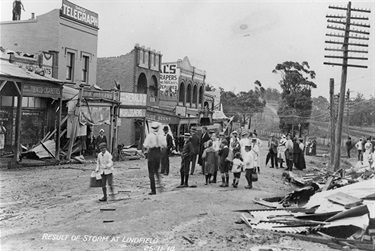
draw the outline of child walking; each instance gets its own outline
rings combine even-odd
[[[97,157],[97,163],[96,172],[102,175],[102,184],[103,198],[98,201],[103,202],[107,201],[107,192],[106,183],[108,182],[109,188],[110,186],[111,195],[114,196],[113,185],[113,172],[114,170],[113,165],[112,156],[107,150],[107,143],[103,142],[99,144],[99,146],[100,152]]]
[[[234,176],[233,182],[232,186],[237,189],[240,178],[242,169],[244,165],[243,161],[242,163],[241,152],[240,154],[239,152],[235,154],[233,161],[232,168],[232,172]]]

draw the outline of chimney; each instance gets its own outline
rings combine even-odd
[[[35,18],[35,13],[31,13],[31,19],[34,20]]]

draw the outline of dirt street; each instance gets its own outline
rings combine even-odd
[[[232,211],[238,209],[263,209],[263,206],[255,204],[252,200],[257,197],[261,198],[283,196],[292,189],[281,180],[283,169],[272,169],[264,166],[266,147],[261,149],[261,171],[258,182],[254,183],[254,189],[248,190],[244,188],[246,180],[243,172],[238,188],[220,188],[220,182],[206,186],[202,175],[197,174],[190,176],[189,185],[197,185],[197,188],[176,188],[180,181],[179,176],[180,156],[171,157],[171,171],[169,176],[163,176],[162,180],[163,192],[149,197],[149,183],[146,159],[116,162],[114,178],[116,193],[115,200],[110,200],[104,203],[97,200],[102,197],[101,188],[88,188],[90,172],[95,169],[95,164],[82,164],[24,168],[15,170],[1,169],[1,209],[0,213],[1,235],[1,250],[156,250],[160,251],[175,250],[248,250],[254,246],[274,244],[280,246],[294,247],[290,250],[330,250],[327,246],[298,240],[273,232],[253,230],[244,224],[235,224],[240,217],[240,213]],[[314,166],[318,158],[306,156],[307,166]],[[101,209],[114,209],[111,211],[101,211]],[[250,233],[251,239],[245,236]]]

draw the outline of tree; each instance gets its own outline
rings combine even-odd
[[[293,135],[299,126],[302,131],[307,130],[309,125],[308,120],[310,118],[312,107],[311,88],[316,88],[316,84],[310,80],[315,78],[315,71],[311,70],[307,62],[300,63],[296,62],[287,61],[281,64],[277,64],[275,68],[272,72],[281,74],[282,79],[279,83],[282,89],[282,93],[281,96],[282,100],[279,106],[278,113],[280,120],[279,126],[282,131],[291,131]]]
[[[255,113],[262,112],[266,102],[262,100],[259,92],[251,90],[247,92],[241,92],[236,94],[231,91],[226,91],[222,88],[220,88],[221,94],[221,101],[223,105],[224,113],[228,116],[234,116],[234,121],[241,121],[243,124],[248,119]]]

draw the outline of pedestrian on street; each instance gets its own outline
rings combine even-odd
[[[166,140],[167,146],[162,148],[161,165],[161,174],[168,175],[169,175],[170,164],[169,157],[171,150],[173,146],[173,141],[172,136],[169,134],[169,130],[168,126],[164,126],[163,131],[166,138]]]
[[[94,170],[102,176],[102,184],[103,198],[99,199],[100,202],[104,202],[107,201],[107,190],[106,186],[107,182],[110,189],[111,195],[114,196],[113,183],[113,173],[114,169],[113,165],[112,156],[107,150],[107,144],[103,142],[99,145],[100,152],[97,157],[97,163],[96,170]]]
[[[251,146],[250,144],[246,146],[245,147],[246,152],[244,157],[243,158],[244,168],[246,173],[245,176],[248,183],[248,185],[244,187],[247,189],[251,189],[253,188],[252,183],[252,176],[255,171],[254,168],[254,158],[253,153],[251,150]]]
[[[96,140],[97,148],[99,151],[99,145],[102,143],[106,143],[107,145],[107,139],[105,135],[104,134],[105,130],[104,132],[104,129],[100,129],[99,131],[99,135]]]
[[[209,139],[210,141],[210,137],[206,126],[203,126],[202,129],[202,134],[200,138],[200,149],[198,159],[198,164],[201,165],[202,169],[202,174],[204,174],[204,162],[202,160],[202,155],[205,148],[205,144]]]
[[[258,159],[259,159],[259,145],[257,144],[257,140],[256,138],[252,138],[251,143],[251,150],[253,153],[254,164],[254,168],[255,172],[257,169],[259,174],[260,172],[260,167]]]
[[[271,138],[268,143],[269,150],[271,162],[271,168],[274,168],[276,165],[276,168],[278,168],[277,157],[277,153],[278,141],[276,139],[274,134],[271,134]]]
[[[204,172],[205,170],[204,176],[205,174],[205,185],[208,185],[210,179],[214,172],[216,167],[217,155],[217,154],[214,148],[213,147],[213,142],[214,141],[210,140],[208,141],[207,142],[207,147],[204,151],[202,155],[202,158],[204,162],[205,169]]]
[[[283,164],[285,157],[286,145],[287,139],[286,141],[286,136],[283,134],[279,142],[279,144],[277,150],[277,158],[280,165],[280,168],[283,168]]]
[[[197,130],[196,127],[192,127],[191,130],[191,137],[190,141],[192,144],[194,151],[194,152],[191,157],[191,164],[190,175],[192,175],[194,174],[195,168],[197,161],[197,157],[200,151],[200,138],[197,134]]]
[[[220,185],[220,187],[224,187],[226,184],[226,177],[228,177],[228,181],[227,181],[229,184],[229,174],[228,174],[230,166],[230,161],[228,160],[228,156],[230,151],[228,146],[228,142],[227,140],[223,140],[221,144],[221,149],[220,149],[218,154],[220,157],[220,162],[219,167],[222,179],[222,185]]]
[[[362,161],[363,159],[362,153],[363,149],[362,138],[360,138],[358,142],[355,145],[356,148],[358,153],[358,161]]]
[[[348,138],[345,144],[346,144],[347,156],[349,159],[350,157],[350,152],[353,146],[352,145],[351,137],[349,135]]]
[[[288,171],[292,171],[293,167],[294,152],[294,148],[292,139],[291,138],[291,134],[289,133],[288,132],[286,146],[285,157],[285,161],[287,165],[287,169]]]
[[[167,147],[167,143],[166,138],[163,134],[159,133],[160,123],[156,122],[151,122],[151,131],[146,137],[143,146],[147,154],[148,171],[149,175],[151,192],[150,191],[149,195],[156,195],[155,176],[156,176],[159,185],[160,187],[160,180],[159,171],[161,155],[161,148]]]
[[[184,136],[184,145],[181,154],[181,169],[180,167],[181,183],[179,187],[177,188],[188,187],[189,169],[190,164],[191,160],[191,157],[194,153],[194,149],[190,140],[191,138],[191,134],[189,133],[185,133]]]
[[[233,160],[232,171],[234,177],[232,186],[235,188],[239,187],[238,186],[239,181],[241,176],[241,174],[244,164],[242,160],[241,154],[240,153],[236,153]]]
[[[242,136],[239,142],[240,142],[241,150],[241,155],[243,156],[245,153],[245,145],[249,144],[251,140],[252,139],[248,138],[248,134],[245,130],[242,134]]]
[[[91,131],[88,136],[86,140],[87,149],[87,153],[92,156],[94,154],[95,150],[96,143],[96,139],[92,131]]]
[[[217,173],[219,169],[220,158],[218,154],[220,149],[221,141],[221,139],[220,138],[216,136],[216,132],[212,132],[211,135],[211,139],[213,142],[213,149],[214,149],[216,154],[215,167],[213,174],[213,177],[211,183],[216,183],[217,181]]]

